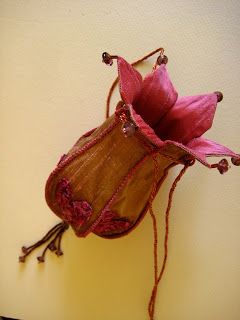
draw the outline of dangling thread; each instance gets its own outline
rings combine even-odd
[[[155,171],[154,178],[153,189],[151,195],[149,207],[150,214],[152,218],[154,234],[154,285],[152,291],[151,296],[148,307],[148,311],[150,320],[154,320],[155,305],[158,285],[162,278],[166,266],[168,255],[168,248],[169,226],[169,215],[171,207],[173,195],[175,189],[182,176],[183,176],[187,168],[192,164],[185,164],[178,175],[175,179],[171,187],[168,198],[168,203],[167,208],[165,214],[165,228],[164,251],[164,256],[161,269],[158,276],[158,238],[156,218],[152,208],[152,203],[156,190],[156,181],[158,170],[158,164],[157,160],[153,156],[154,166],[154,173]]]
[[[45,260],[45,255],[48,249],[49,251],[55,252],[57,256],[60,256],[64,253],[61,249],[61,242],[63,233],[68,229],[69,225],[65,222],[61,222],[48,231],[47,233],[42,239],[38,241],[34,244],[28,247],[22,246],[22,251],[24,255],[20,256],[19,257],[19,262],[25,262],[26,259],[35,249],[48,242],[48,243],[44,250],[43,251],[42,255],[37,257],[38,262],[44,262]]]
[[[117,77],[112,84],[109,90],[108,97],[107,95],[106,108],[106,119],[109,118],[110,110],[110,103],[113,92],[117,84],[119,79]],[[163,54],[164,50],[163,48],[159,48],[155,50],[146,55],[140,59],[132,63],[131,65],[134,66],[138,65],[138,64],[147,59],[153,55],[158,52],[161,52],[161,57]],[[106,57],[108,58],[105,62],[103,58],[103,62],[104,62],[110,65],[112,64],[110,62],[109,64],[109,59],[115,59],[118,57],[116,56],[111,56],[107,54],[108,56]],[[104,53],[105,54],[106,56],[106,53]]]

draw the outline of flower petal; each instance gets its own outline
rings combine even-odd
[[[139,93],[141,89],[142,79],[142,77],[140,73],[131,66],[133,65],[130,64],[122,58],[118,57],[117,61],[118,65],[119,87],[121,97],[123,101],[127,104],[132,104],[134,99]]]
[[[166,140],[163,145],[161,149],[161,153],[165,153],[169,156],[176,156],[187,159],[189,157],[190,159],[193,158],[197,160],[204,165],[209,168],[218,168],[218,166],[214,166],[207,161],[206,157],[214,156],[228,156],[238,160],[240,158],[240,154],[235,153],[226,147],[219,144],[215,142],[201,137],[202,138],[196,138],[191,141],[186,145],[170,140]]]
[[[173,157],[177,155],[179,159],[182,158],[188,159],[187,158],[191,159],[193,158],[197,160],[209,168],[211,168],[211,164],[210,164],[206,161],[206,157],[204,153],[202,153],[195,149],[191,149],[191,148],[180,143],[175,141],[167,140],[164,143],[163,150],[162,152],[167,154],[168,155]],[[166,150],[167,152],[164,151]]]
[[[187,147],[200,153],[203,154],[208,157],[209,156],[227,156],[237,158],[240,156],[226,147],[215,142],[211,140],[201,137],[199,138],[194,139],[187,144]]]
[[[154,129],[156,133],[160,136],[162,140],[171,140],[179,142],[185,144],[195,138],[199,137],[211,127],[213,120],[216,108],[217,102],[217,95],[213,93],[209,94],[194,96],[180,97],[175,104],[169,111],[164,118],[161,119]]]
[[[133,104],[135,110],[150,126],[154,126],[167,112],[175,103],[178,95],[169,77],[165,64],[162,64],[154,71],[147,75],[143,81],[141,91],[134,101]]]

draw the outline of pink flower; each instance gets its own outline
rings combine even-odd
[[[143,79],[140,73],[121,57],[117,57],[119,81],[119,89],[121,97],[124,103],[130,107],[133,117],[143,124],[141,129],[145,130],[148,136],[151,136],[154,143],[163,148],[170,145],[183,150],[191,156],[195,158],[208,167],[213,167],[206,161],[206,157],[211,156],[231,156],[233,164],[239,165],[240,155],[235,153],[226,147],[201,136],[212,126],[212,124],[218,101],[221,101],[222,96],[219,92],[194,96],[179,97],[169,77],[165,64],[160,65]],[[218,169],[222,173],[227,171]]]

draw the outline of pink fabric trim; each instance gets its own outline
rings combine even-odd
[[[134,99],[139,93],[141,89],[142,81],[142,77],[140,73],[136,70],[133,67],[133,66],[126,61],[121,57],[118,57],[117,60],[118,68],[119,82],[119,86],[120,94],[122,98],[122,99],[127,105],[128,103],[132,104]]]

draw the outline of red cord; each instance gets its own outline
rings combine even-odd
[[[148,307],[148,311],[150,320],[154,320],[154,316],[156,297],[157,293],[158,285],[162,278],[166,266],[168,255],[168,248],[169,226],[169,215],[171,207],[173,195],[175,189],[178,183],[188,167],[186,164],[175,179],[171,187],[168,198],[168,203],[167,208],[165,214],[165,228],[164,251],[164,256],[161,269],[159,275],[158,274],[158,239],[157,228],[156,217],[152,209],[152,201],[154,196],[150,198],[150,206],[149,208],[153,223],[154,237],[154,279],[155,279]],[[155,176],[156,178],[156,173],[158,169],[158,164],[154,158],[154,162],[155,172]],[[154,177],[154,186],[156,183]],[[154,195],[154,192],[151,193]],[[155,189],[153,186],[153,190]]]

